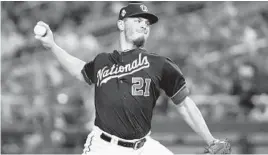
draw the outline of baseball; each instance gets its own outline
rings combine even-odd
[[[41,36],[45,36],[47,31],[47,30],[44,26],[36,25],[34,28],[34,33],[37,35]]]

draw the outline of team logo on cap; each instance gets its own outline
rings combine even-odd
[[[148,8],[144,5],[140,5],[141,10],[145,12],[148,12]]]
[[[121,15],[123,18],[125,16],[126,12],[125,10],[122,10]]]

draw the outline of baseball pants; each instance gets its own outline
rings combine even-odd
[[[84,146],[83,155],[133,155],[174,155],[173,153],[164,146],[157,141],[151,138],[149,133],[147,136],[143,137],[146,138],[146,141],[142,147],[138,149],[131,148],[118,145],[118,140],[120,140],[128,142],[134,142],[140,139],[128,140],[122,139],[118,137],[112,135],[103,131],[99,128],[96,126],[94,126],[92,131],[91,132],[88,136],[86,142]],[[102,133],[104,133],[112,138],[110,142],[108,142],[104,140],[100,137]]]

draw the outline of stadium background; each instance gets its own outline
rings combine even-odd
[[[94,112],[88,103],[93,102],[93,88],[71,77],[60,65],[52,54],[41,46],[41,44],[34,39],[33,28],[39,20],[49,23],[58,44],[73,55],[85,61],[89,61],[100,52],[110,52],[117,47],[117,39],[118,35],[115,23],[117,19],[119,9],[128,2],[35,2],[1,2],[1,153],[38,153],[80,154],[86,137],[92,126]],[[156,13],[160,19],[159,23],[152,26],[151,34],[146,47],[148,51],[157,53],[171,58],[179,65],[185,76],[193,98],[200,108],[213,134],[220,138],[228,138],[232,141],[234,153],[253,153],[268,154],[268,95],[268,62],[267,43],[268,31],[267,14],[268,2],[177,2],[144,2],[150,10]],[[152,136],[164,144],[175,153],[201,153],[205,144],[181,119],[175,112],[173,106],[163,94],[158,101],[153,120]]]

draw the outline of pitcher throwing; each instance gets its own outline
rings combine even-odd
[[[148,9],[144,4],[138,3],[131,3],[120,10],[117,25],[119,32],[120,48],[108,53],[100,53],[91,61],[87,63],[77,58],[72,56],[58,46],[54,41],[53,34],[48,25],[41,21],[36,24],[44,27],[48,30],[45,36],[36,35],[35,37],[42,42],[44,46],[51,50],[55,55],[61,64],[74,76],[83,81],[95,86],[95,104],[96,116],[94,126],[92,131],[88,136],[84,147],[83,155],[100,155],[104,154],[109,155],[113,154],[132,155],[150,155],[154,154],[165,155],[170,155],[174,154],[157,141],[150,137],[151,122],[154,106],[160,94],[160,89],[164,90],[165,92],[177,106],[177,110],[196,133],[202,137],[209,147],[206,149],[207,153],[230,153],[230,146],[228,141],[219,140],[214,138],[211,134],[199,110],[191,98],[188,96],[189,92],[187,88],[185,78],[177,65],[171,60],[165,57],[155,54],[147,52],[143,47],[150,33],[150,26],[158,22],[158,17],[148,11]]]

